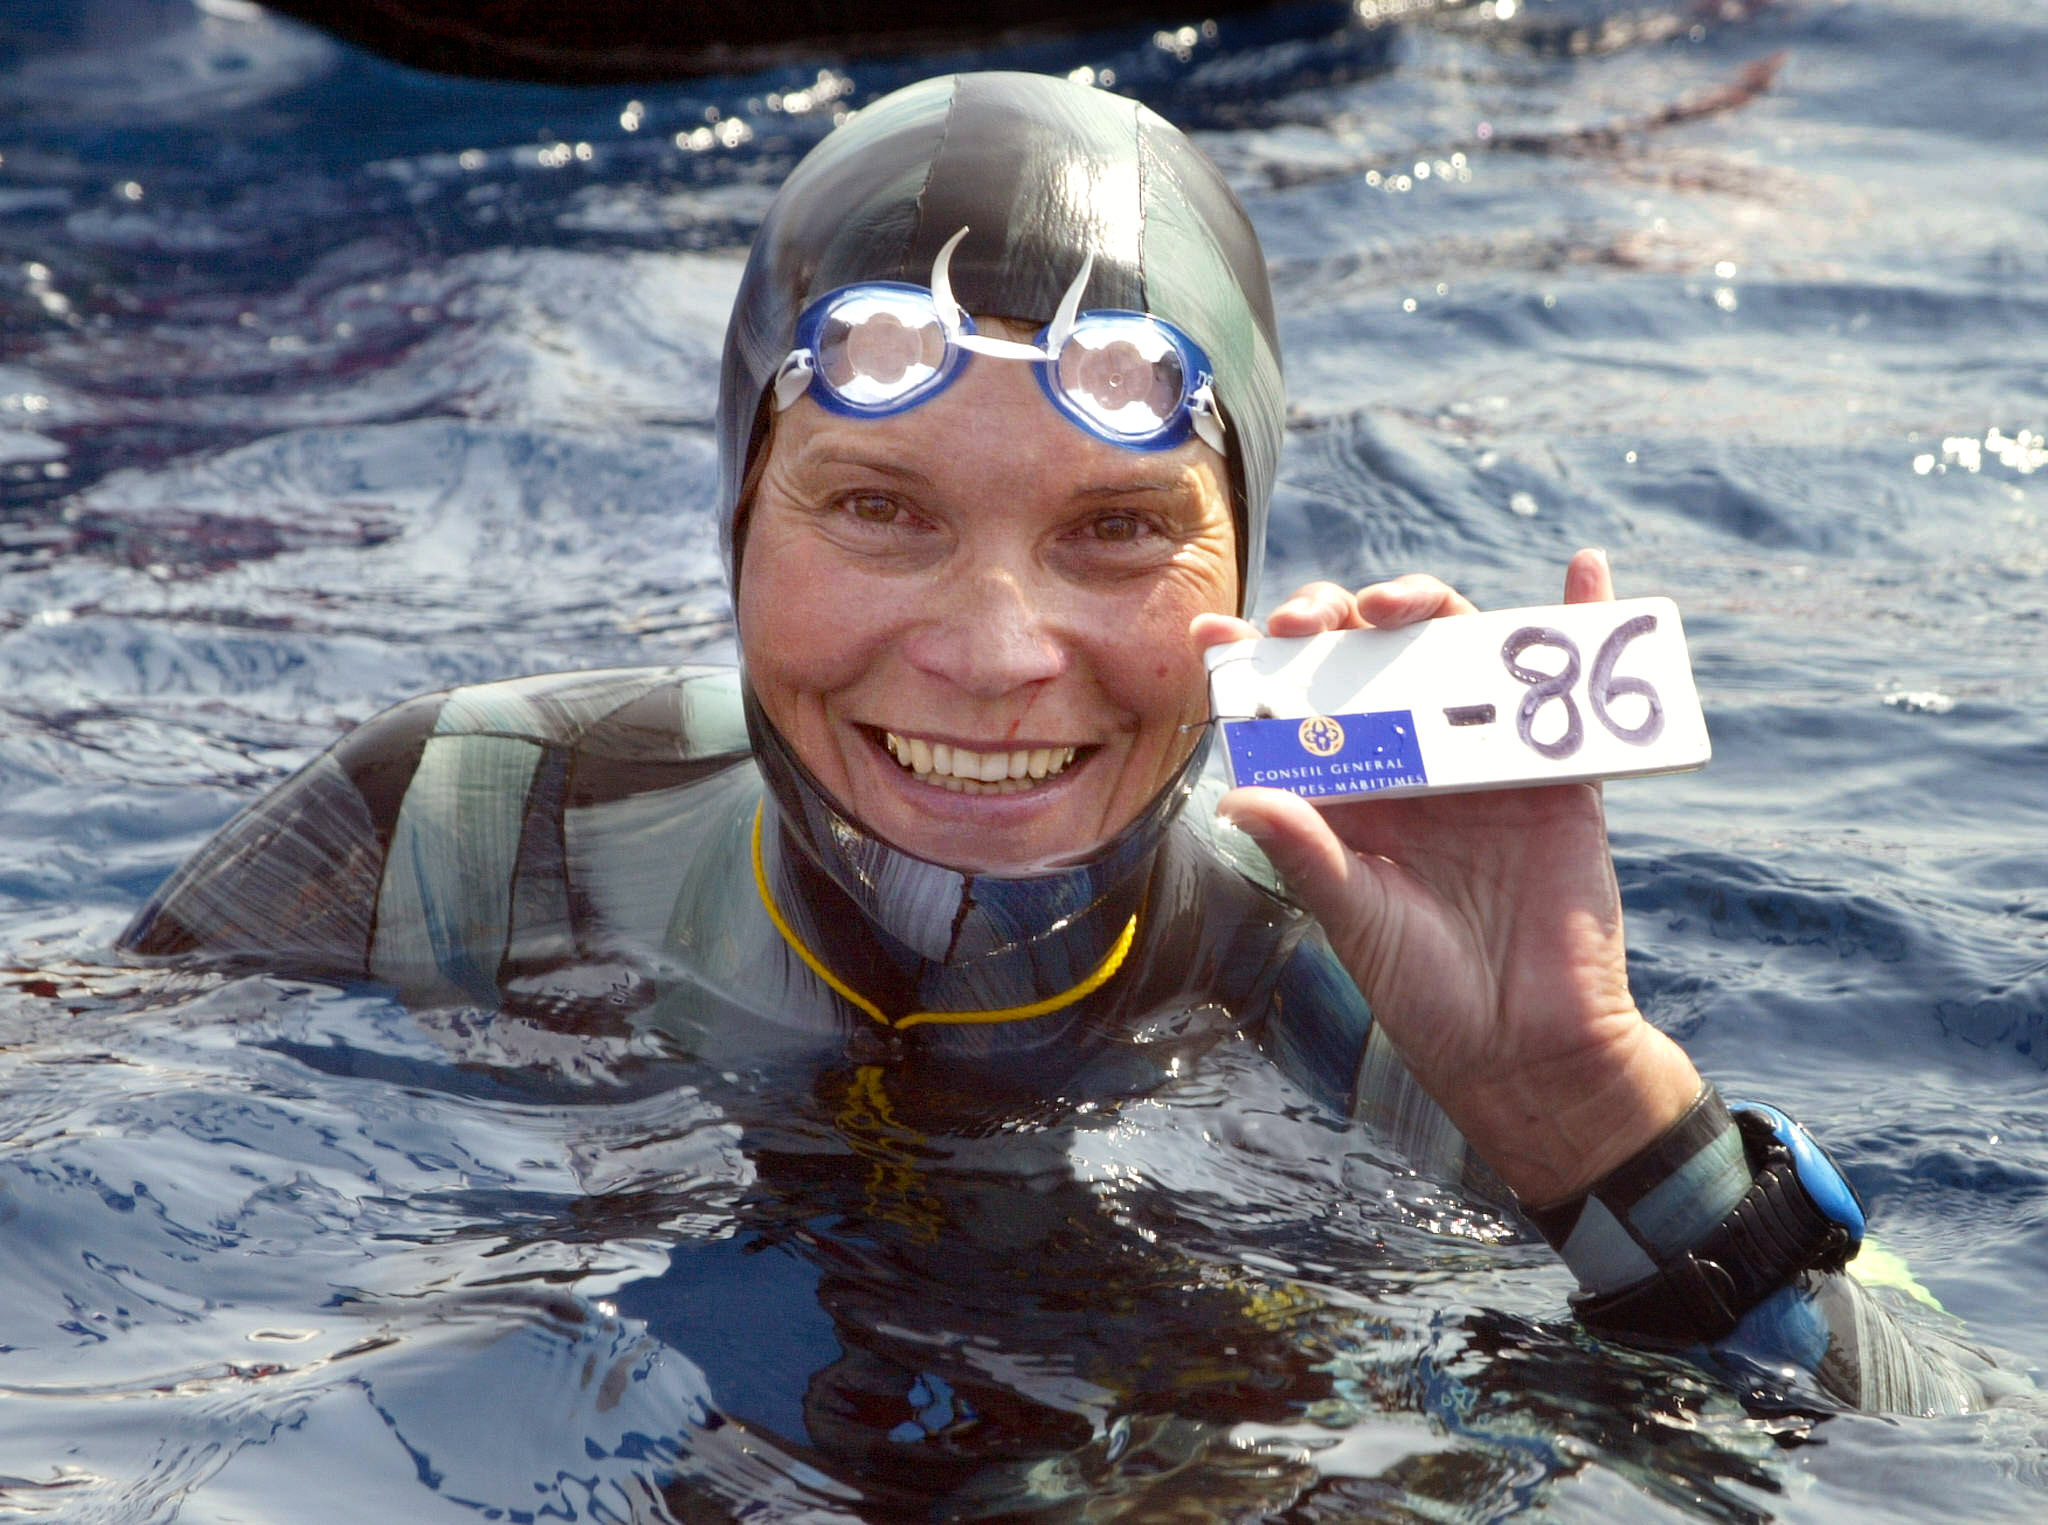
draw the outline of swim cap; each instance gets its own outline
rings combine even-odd
[[[1048,322],[1089,254],[1095,259],[1080,307],[1146,311],[1179,327],[1205,350],[1215,369],[1217,398],[1228,425],[1243,608],[1252,604],[1262,557],[1266,515],[1284,427],[1284,401],[1276,326],[1262,253],[1246,214],[1214,166],[1170,123],[1132,100],[1050,76],[977,72],[923,81],[873,102],[826,138],[791,172],[757,234],[726,334],[719,402],[721,542],[729,579],[737,592],[739,495],[764,418],[762,399],[791,348],[799,313],[817,297],[854,283],[889,280],[925,285],[941,248],[961,227],[971,230],[949,261],[954,293],[968,312]]]

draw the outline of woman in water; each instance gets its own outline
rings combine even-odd
[[[1861,1208],[1825,1155],[1776,1111],[1728,1108],[1629,996],[1619,898],[1593,785],[1311,808],[1293,796],[1251,789],[1194,804],[1205,751],[1203,645],[1246,636],[1284,420],[1276,326],[1256,236],[1219,175],[1175,129],[1127,99],[1031,75],[969,75],[918,84],[867,107],[796,167],[757,236],[727,334],[720,403],[722,521],[743,669],[618,671],[520,679],[416,699],[367,723],[229,826],[161,889],[125,935],[130,951],[387,982],[417,1006],[472,1004],[564,1027],[625,1020],[715,1062],[788,1051],[853,1059],[870,1109],[894,1120],[942,1072],[996,1097],[1128,1095],[1155,1085],[1177,1049],[1156,1036],[1246,1032],[1299,1084],[1382,1130],[1427,1172],[1516,1200],[1580,1278],[1579,1316],[1603,1334],[1678,1347],[1712,1345],[1803,1365],[1849,1402],[1921,1410],[1969,1404],[1977,1387],[1952,1360],[1915,1349],[1842,1270],[1862,1232]],[[1415,575],[1354,592],[1317,582],[1273,612],[1270,633],[1295,635],[1464,614],[1472,606],[1435,579]],[[1567,601],[1613,597],[1605,557],[1581,551],[1565,574]]]

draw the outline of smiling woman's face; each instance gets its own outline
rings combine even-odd
[[[1016,870],[1074,856],[1124,828],[1184,763],[1206,711],[1204,670],[1187,631],[1197,612],[1237,612],[1238,577],[1225,462],[1194,439],[1168,452],[1134,452],[1097,440],[1057,414],[1025,364],[979,356],[936,398],[882,421],[838,417],[805,398],[778,418],[747,519],[737,618],[750,681],[763,710],[821,784],[870,829],[907,852],[965,870]]]

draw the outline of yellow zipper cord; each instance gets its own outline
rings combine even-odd
[[[924,1024],[986,1024],[1028,1019],[1058,1011],[1086,997],[1114,976],[1130,952],[1139,918],[1135,912],[1102,962],[1080,982],[1052,996],[1028,1004],[996,1009],[952,1011],[918,1011],[893,1020],[833,973],[800,939],[778,908],[767,881],[762,850],[764,805],[758,803],[752,829],[752,864],[756,886],[769,919],[792,950],[833,991],[881,1024],[902,1029]]]

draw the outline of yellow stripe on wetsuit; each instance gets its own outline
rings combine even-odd
[[[778,908],[769,886],[762,853],[763,806],[758,803],[752,829],[752,864],[757,890],[770,920],[788,945],[828,987],[881,1024],[900,1029],[926,1024],[986,1024],[1028,1019],[1056,1012],[1086,997],[1113,977],[1123,963],[1134,941],[1139,917],[1134,912],[1105,958],[1082,981],[1052,996],[1027,1004],[1002,1008],[953,1011],[918,1011],[893,1019],[833,973],[799,937]]]

